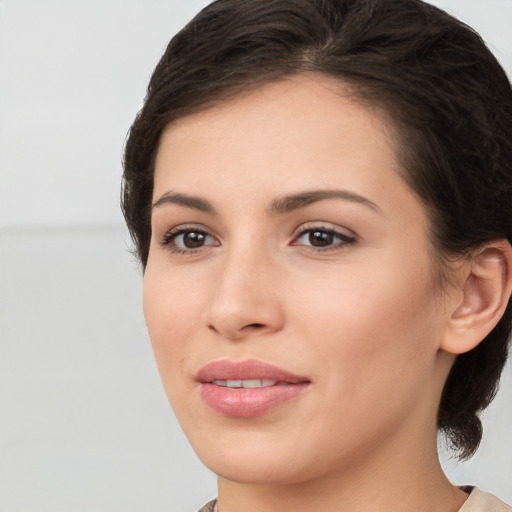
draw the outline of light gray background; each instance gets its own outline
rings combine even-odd
[[[139,269],[127,251],[128,239],[119,209],[120,160],[125,134],[141,103],[149,76],[171,35],[207,2],[198,0],[0,0],[0,512],[193,511],[215,494],[215,480],[192,453],[169,408],[157,374],[141,312],[141,279]],[[457,483],[476,483],[512,503],[512,372],[509,367],[497,399],[485,416],[485,439],[476,458],[462,466],[444,461],[450,476]],[[440,0],[433,2],[448,9],[479,30],[505,66],[512,72],[512,0]]]

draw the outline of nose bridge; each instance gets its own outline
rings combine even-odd
[[[277,298],[276,265],[268,249],[254,241],[240,240],[226,249],[225,253],[216,269],[215,284],[208,310],[207,317],[208,327],[228,338],[237,339],[242,337],[250,332],[272,332],[282,327],[283,321],[281,307]]]

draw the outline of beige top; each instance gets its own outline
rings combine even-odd
[[[473,488],[467,500],[459,512],[512,512],[512,508],[491,494],[481,491],[477,488]],[[212,500],[197,512],[217,512],[216,500]]]
[[[470,494],[468,499],[459,511],[460,512],[512,512],[512,508],[491,494],[481,491],[475,487]]]

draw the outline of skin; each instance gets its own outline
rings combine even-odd
[[[436,413],[443,384],[455,356],[442,348],[451,332],[454,311],[461,301],[460,287],[435,285],[426,210],[401,178],[386,117],[349,99],[339,84],[322,77],[302,76],[275,83],[173,123],[164,132],[156,160],[151,244],[144,282],[144,311],[159,370],[170,402],[188,438],[204,463],[219,476],[219,508],[220,512],[305,510],[458,511],[467,496],[449,483],[439,465],[436,449]],[[256,418],[231,418],[215,413],[202,401],[195,375],[208,362],[224,359],[259,359],[308,378],[311,384],[303,394]],[[269,210],[276,199],[312,190],[350,192],[369,202],[348,196],[324,199],[281,213]],[[183,246],[183,236],[170,237],[169,231],[180,227],[205,232],[204,245],[194,249]],[[350,239],[335,237],[329,246],[313,247],[306,229],[332,229]],[[173,193],[200,198],[204,203],[169,199]],[[205,201],[214,211],[204,211]]]

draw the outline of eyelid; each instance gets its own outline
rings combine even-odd
[[[342,236],[352,238],[358,238],[358,235],[352,230],[346,227],[334,224],[330,222],[322,221],[310,221],[303,223],[295,229],[294,237],[301,235],[305,232],[314,230],[325,231],[333,232]]]

